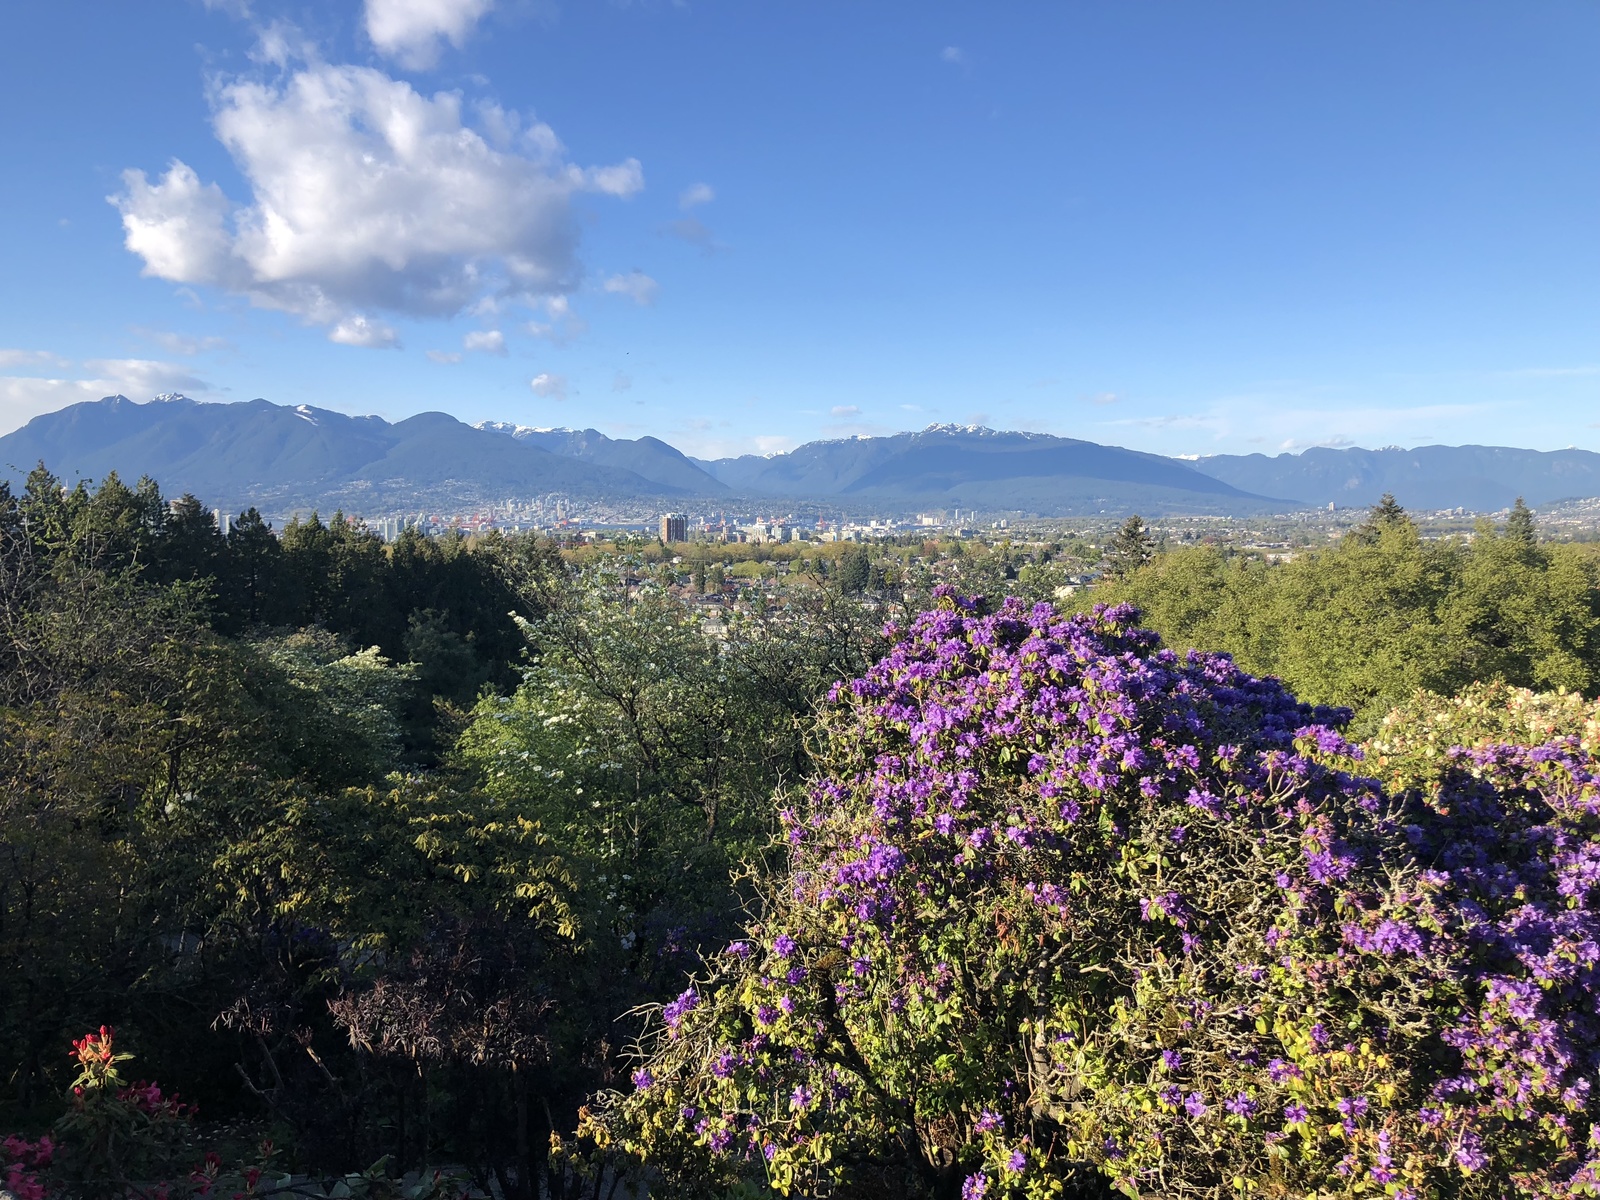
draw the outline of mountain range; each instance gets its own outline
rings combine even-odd
[[[729,507],[782,499],[787,505],[882,513],[938,508],[1066,516],[1092,514],[1242,514],[1310,507],[1370,505],[1388,491],[1412,508],[1497,511],[1521,495],[1535,506],[1559,499],[1600,495],[1600,454],[1578,450],[1548,452],[1479,446],[1368,450],[1319,448],[1296,454],[1172,458],[1046,434],[938,424],[918,432],[811,442],[785,454],[704,460],[692,458],[657,438],[613,439],[593,429],[541,429],[501,422],[464,423],[444,413],[423,413],[397,422],[271,402],[209,403],[169,394],[141,404],[117,395],[47,413],[0,439],[0,476],[18,483],[40,460],[65,481],[151,475],[169,496],[189,491],[221,508],[258,505],[270,512],[339,505],[369,515],[560,492],[574,499],[686,508],[691,501]]]
[[[1311,448],[1296,454],[1201,457],[1193,462],[1196,470],[1244,490],[1282,497],[1313,505],[1363,506],[1373,504],[1384,492],[1395,494],[1404,504],[1417,509],[1463,508],[1483,512],[1508,509],[1519,495],[1534,506],[1559,500],[1600,496],[1600,453],[1573,449],[1544,452],[1506,447],[1432,445],[1411,449]]]

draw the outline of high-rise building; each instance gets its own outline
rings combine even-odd
[[[661,541],[668,544],[678,542],[684,542],[688,540],[688,532],[687,517],[683,514],[669,513],[661,515],[659,525],[659,536]]]

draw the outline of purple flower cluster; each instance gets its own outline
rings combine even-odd
[[[1344,1193],[1359,1179],[1408,1197],[1458,1195],[1467,1177],[1497,1180],[1486,1194],[1564,1195],[1600,1176],[1593,1078],[1600,1059],[1600,780],[1577,744],[1479,750],[1450,759],[1450,780],[1431,790],[1391,790],[1357,772],[1372,763],[1337,732],[1348,714],[1301,705],[1276,681],[1251,678],[1224,656],[1165,650],[1126,607],[1068,617],[1008,600],[996,613],[948,596],[863,677],[835,690],[816,780],[782,819],[788,870],[747,939],[718,961],[719,975],[666,1007],[653,1079],[632,1104],[690,1104],[705,1116],[683,1136],[717,1155],[770,1157],[771,1171],[837,1178],[865,1152],[957,1164],[973,1197],[1033,1163],[1022,1147],[1071,1144],[1123,1191],[1203,1191],[1214,1178],[1272,1178],[1283,1194]]]

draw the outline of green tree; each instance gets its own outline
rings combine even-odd
[[[841,591],[848,595],[855,595],[864,591],[870,582],[871,572],[871,560],[865,547],[853,544],[847,547],[837,560],[834,575],[834,581]]]
[[[1527,507],[1522,497],[1518,496],[1508,516],[1505,531],[1506,539],[1524,550],[1533,548],[1537,543],[1537,531],[1534,513]]]
[[[1349,536],[1359,541],[1368,542],[1374,541],[1384,532],[1413,524],[1405,509],[1399,505],[1393,494],[1385,492],[1378,503],[1370,510],[1367,520],[1352,530]]]
[[[1107,548],[1104,563],[1105,573],[1113,579],[1124,579],[1150,562],[1155,550],[1154,540],[1142,518],[1136,514],[1129,517],[1118,530]]]
[[[295,608],[287,581],[281,569],[282,546],[256,508],[251,506],[234,521],[226,540],[225,569],[222,591],[222,604],[227,616],[226,628],[232,631],[258,624],[283,624]]]

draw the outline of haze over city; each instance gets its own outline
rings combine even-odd
[[[10,285],[0,297],[0,434],[75,401],[179,391],[206,401],[268,399],[396,420],[421,411],[660,438],[697,457],[784,451],[809,440],[957,422],[1051,433],[1174,456],[1434,442],[1597,449],[1600,77],[1592,68],[1600,15],[1593,4],[826,5],[510,0],[376,0],[309,6],[262,0],[182,0],[154,5],[82,1],[11,6],[0,36],[0,253]]]

